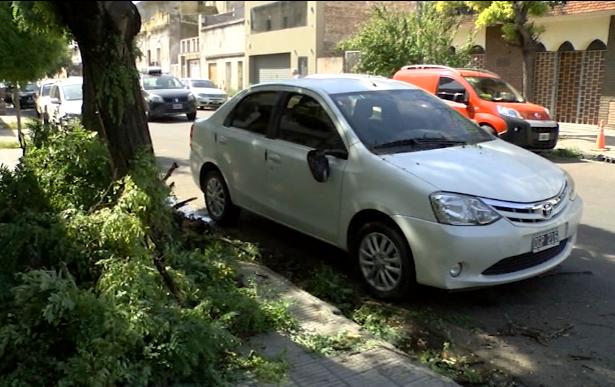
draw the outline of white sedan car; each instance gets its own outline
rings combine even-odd
[[[354,256],[367,285],[380,298],[396,298],[412,294],[417,283],[447,289],[469,288],[507,283],[538,275],[562,263],[572,252],[582,211],[582,200],[577,196],[570,176],[550,161],[493,136],[456,112],[439,99],[415,87],[392,80],[362,77],[325,78],[319,79],[301,79],[253,86],[241,92],[208,119],[198,119],[191,130],[191,166],[194,179],[204,192],[208,212],[214,220],[222,223],[236,220],[241,207],[344,249]]]
[[[216,85],[211,81],[207,79],[199,79],[189,78],[180,80],[185,86],[188,89],[195,95],[198,108],[217,108],[227,101],[227,94],[222,90],[216,87]]]

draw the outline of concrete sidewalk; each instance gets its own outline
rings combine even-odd
[[[555,149],[565,149],[581,152],[585,158],[590,158],[597,159],[605,156],[609,158],[615,159],[615,130],[611,129],[604,129],[605,143],[608,150],[596,150],[596,140],[599,133],[598,125],[587,125],[567,123],[560,123],[560,129],[559,138]]]

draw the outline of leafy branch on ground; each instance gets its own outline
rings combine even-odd
[[[241,252],[236,247],[210,238],[192,240],[182,229],[185,221],[166,204],[170,189],[160,180],[154,158],[145,153],[133,160],[128,174],[115,182],[107,149],[94,134],[75,124],[65,132],[35,122],[30,128],[29,151],[14,171],[0,167],[0,243],[3,247],[0,259],[0,380],[9,385],[167,385],[177,383],[193,383],[209,385],[235,384],[246,378],[281,376],[285,368],[279,359],[267,359],[256,354],[241,356],[237,351],[246,337],[275,329],[288,329],[290,319],[286,304],[277,300],[261,300],[256,283],[240,283],[235,258]]]

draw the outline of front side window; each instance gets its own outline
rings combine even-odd
[[[443,99],[462,103],[465,99],[466,92],[465,87],[461,83],[457,81],[452,78],[446,77],[441,77],[438,85],[437,96]]]
[[[464,117],[439,99],[421,90],[383,90],[381,91],[366,91],[331,95],[336,104],[361,141],[373,152],[378,154],[417,151],[459,145],[474,144],[495,138]]]
[[[66,85],[62,87],[62,90],[64,95],[64,99],[68,101],[78,100],[82,100],[83,99],[82,92],[82,85],[80,84],[75,84],[73,85]]]
[[[143,78],[143,86],[145,90],[173,89],[182,89],[186,87],[176,78],[172,76],[164,75],[155,77],[147,76]]]
[[[344,145],[339,135],[335,126],[329,116],[320,104],[314,99],[308,96],[296,94],[289,98],[283,111],[280,120],[277,137],[283,140],[317,149],[344,149]]]
[[[50,94],[51,98],[55,98],[60,99],[59,90],[58,86],[53,86],[50,92]]]
[[[501,79],[490,77],[468,77],[464,77],[468,83],[472,86],[480,98],[488,101],[499,102],[506,102],[521,103],[525,101],[522,95],[509,84]]]
[[[254,33],[279,30],[289,28],[301,27],[307,25],[307,1],[278,1],[252,8],[251,13],[251,31]]]
[[[274,107],[278,97],[278,92],[258,92],[249,95],[239,102],[229,117],[225,125],[230,126],[260,134],[266,134]]]

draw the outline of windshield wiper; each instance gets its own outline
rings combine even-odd
[[[424,145],[436,145],[445,147],[448,146],[463,145],[467,143],[466,141],[455,140],[451,140],[443,138],[412,138],[410,139],[398,140],[375,145],[371,148],[375,150],[382,149],[399,147],[406,146],[412,146],[414,147]]]

